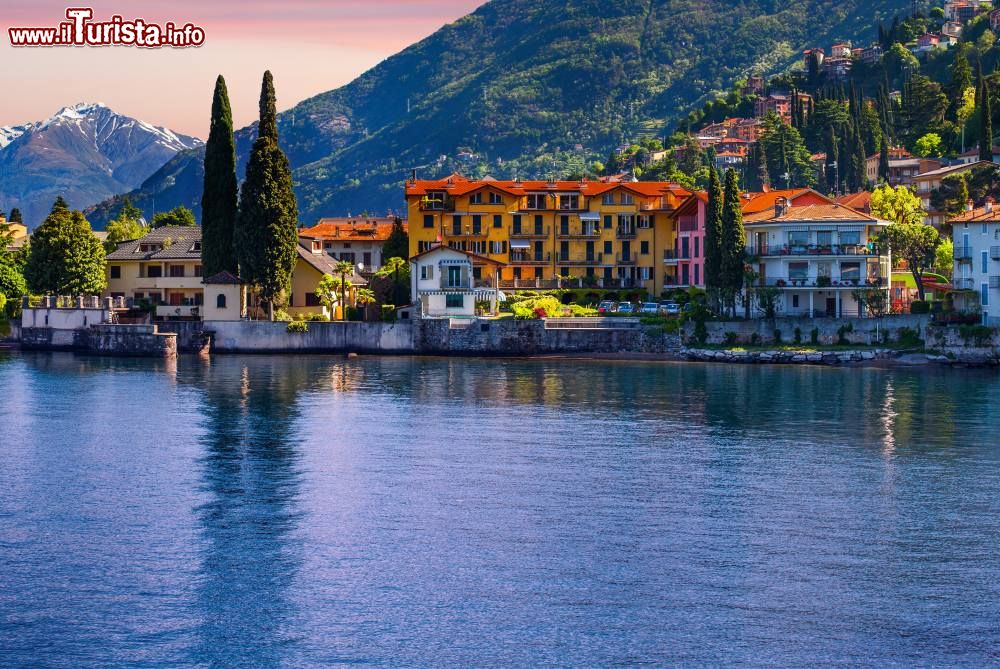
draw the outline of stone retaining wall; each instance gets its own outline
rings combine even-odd
[[[129,357],[146,357],[171,358],[177,356],[177,334],[159,332],[156,325],[97,325],[85,330],[85,346],[88,353]]]
[[[775,330],[780,331],[782,343],[794,343],[796,328],[800,334],[800,343],[811,344],[811,332],[816,329],[818,337],[816,344],[831,345],[839,343],[841,329],[848,344],[877,345],[888,332],[893,341],[898,340],[901,331],[905,328],[922,336],[931,322],[929,315],[896,315],[880,318],[825,318],[785,317],[774,319],[758,319],[730,321],[710,321],[705,323],[708,334],[706,344],[716,345],[727,343],[727,333],[734,333],[736,344],[775,344]],[[691,342],[694,335],[694,323],[690,322],[684,327],[685,341]]]
[[[697,349],[691,348],[682,350],[681,354],[686,360],[754,364],[809,364],[840,365],[894,359],[898,353],[888,349],[855,350],[816,352],[773,350],[751,351]]]

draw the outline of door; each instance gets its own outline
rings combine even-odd
[[[537,240],[534,244],[534,261],[543,261],[543,242]]]
[[[836,317],[836,298],[832,297],[828,297],[826,300],[826,315],[830,317]]]

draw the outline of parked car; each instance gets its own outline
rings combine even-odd
[[[617,303],[613,301],[603,301],[599,303],[597,309],[598,313],[602,314],[615,312],[617,307]]]
[[[640,309],[640,313],[645,314],[657,314],[659,310],[659,305],[654,302],[647,302],[641,304]]]
[[[673,316],[679,315],[681,312],[681,308],[679,304],[675,302],[666,302],[661,306],[661,310],[663,314]]]
[[[623,314],[629,314],[636,313],[636,309],[634,305],[627,302],[623,302],[618,304],[617,308],[616,313]]]

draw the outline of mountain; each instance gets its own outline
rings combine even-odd
[[[100,103],[80,103],[61,110],[47,120],[15,126],[0,127],[0,211],[19,206],[29,227],[36,227],[48,212],[56,196],[61,195],[75,208],[82,208],[116,194],[136,188],[177,153],[202,145],[199,140],[119,114]]]
[[[610,149],[623,141],[670,128],[698,102],[726,90],[747,73],[776,73],[801,60],[802,49],[839,40],[871,41],[877,21],[910,9],[910,0],[674,0],[494,0],[366,72],[346,86],[308,99],[279,116],[280,142],[293,167],[301,219],[308,224],[320,216],[402,208],[402,183],[413,168],[429,177],[457,169],[472,175],[538,177],[607,156]],[[176,201],[157,197],[156,209],[198,203],[200,188],[183,194],[175,188]],[[236,132],[241,175],[254,133],[253,126]],[[131,197],[149,208],[148,194],[163,189],[152,179]],[[115,210],[116,202],[104,202],[93,216],[108,216]]]

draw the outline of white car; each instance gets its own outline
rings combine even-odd
[[[656,315],[659,311],[659,305],[654,302],[647,302],[641,304],[640,309],[640,313],[645,314],[651,314]]]

